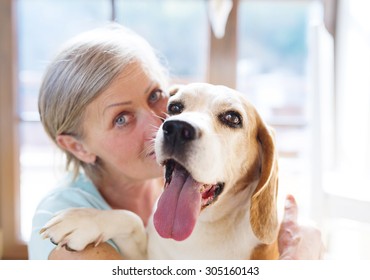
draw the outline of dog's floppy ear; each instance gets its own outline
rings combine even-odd
[[[258,184],[252,196],[250,211],[250,220],[253,231],[257,238],[264,243],[269,244],[273,242],[276,239],[278,231],[277,202],[278,176],[277,158],[273,133],[271,129],[267,127],[257,114],[257,137],[260,146],[259,149],[261,164],[260,176]]]
[[[169,90],[169,93],[170,97],[176,94],[181,87],[182,87],[184,86],[179,84],[175,84],[170,86],[168,92]]]

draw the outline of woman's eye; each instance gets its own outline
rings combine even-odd
[[[219,116],[220,121],[230,127],[234,128],[238,128],[242,126],[242,118],[240,114],[234,111],[227,111]]]
[[[125,115],[123,114],[120,115],[115,119],[114,124],[117,126],[121,127],[126,125],[127,121],[127,119]]]
[[[182,103],[176,103],[178,102],[169,104],[168,109],[168,113],[172,115],[177,114],[179,114],[183,111],[184,107]]]
[[[159,89],[154,90],[151,94],[150,94],[148,99],[149,103],[153,104],[154,103],[155,103],[161,98],[163,91]]]

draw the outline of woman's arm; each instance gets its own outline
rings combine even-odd
[[[82,251],[68,251],[65,247],[57,248],[52,251],[49,256],[49,260],[123,260],[122,256],[110,245],[107,243],[102,243],[97,246],[92,245],[94,244],[89,245]]]

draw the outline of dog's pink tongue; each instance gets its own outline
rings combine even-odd
[[[173,173],[171,182],[165,189],[158,202],[157,209],[154,215],[154,226],[161,237],[166,238],[171,238],[178,241],[181,241],[189,237],[193,230],[201,209],[201,195],[199,191],[199,184],[184,170],[175,169]]]

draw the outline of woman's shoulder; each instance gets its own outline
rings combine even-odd
[[[101,209],[110,209],[110,206],[106,202],[90,179],[89,179],[83,174],[79,174],[75,179],[70,176],[63,178],[58,186],[50,191],[40,202],[37,209],[50,210],[51,212],[63,210],[67,208],[76,207],[85,207]]]
[[[28,243],[29,259],[47,259],[50,253],[56,246],[48,240],[44,240],[39,233],[41,229],[54,215],[63,210],[70,208],[92,208],[104,210],[111,208],[105,201],[91,181],[85,176],[85,175],[81,174],[73,180],[71,176],[66,177],[60,182],[59,186],[50,191],[40,202],[34,214],[32,221],[32,227],[30,239]],[[109,242],[115,249],[116,247],[113,242],[109,241]]]

